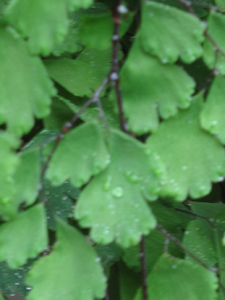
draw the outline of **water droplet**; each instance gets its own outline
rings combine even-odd
[[[124,192],[122,187],[117,187],[112,190],[112,195],[117,198],[121,198],[123,196]]]
[[[187,169],[187,166],[182,166],[182,169],[185,170]]]
[[[95,262],[100,262],[101,260],[100,256],[99,258],[98,256],[95,260],[97,261]]]
[[[28,287],[30,286],[26,287],[26,290],[31,290],[32,288],[33,287]]]

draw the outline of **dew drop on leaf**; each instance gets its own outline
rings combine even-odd
[[[112,195],[117,198],[121,198],[123,196],[124,192],[122,187],[117,187],[112,190]]]

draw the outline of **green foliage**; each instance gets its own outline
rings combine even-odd
[[[123,300],[225,300],[225,149],[225,77],[225,31],[224,0],[185,1],[181,0],[140,1],[72,0],[0,0],[0,299],[57,300],[94,300],[98,299]]]

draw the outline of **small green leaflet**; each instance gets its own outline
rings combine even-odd
[[[44,208],[42,204],[39,204],[20,214],[16,217],[10,221],[1,225],[0,230],[0,261],[7,260],[10,267],[15,268],[21,266],[25,263],[28,258],[33,258],[37,256],[43,249],[47,247],[47,233],[46,229]]]
[[[124,247],[128,247],[135,244],[140,240],[141,234],[147,234],[156,225],[156,220],[146,202],[145,198],[152,200],[156,199],[159,191],[158,180],[158,176],[162,171],[162,167],[146,149],[144,145],[128,136],[116,130],[112,130],[109,139],[109,150],[111,157],[111,162],[107,169],[93,178],[91,182],[87,185],[81,193],[75,209],[75,216],[83,227],[91,227],[91,238],[98,243],[106,244],[115,240],[120,245]]]
[[[171,196],[178,201],[182,201],[186,199],[189,193],[192,198],[198,198],[207,195],[211,189],[211,182],[221,181],[221,177],[225,175],[225,153],[222,145],[212,136],[202,130],[199,124],[199,115],[202,108],[203,99],[201,93],[193,99],[193,103],[189,109],[180,112],[174,117],[161,123],[156,133],[149,137],[147,143],[148,147],[155,152],[166,166],[167,178],[161,182],[162,186],[161,195],[165,197]]]
[[[13,152],[19,145],[19,141],[15,137],[4,131],[0,131],[0,171],[1,169],[0,176],[0,215],[8,219],[11,215],[11,203],[13,196],[15,192],[15,187],[14,183],[13,176],[17,167],[19,163],[19,157]]]
[[[142,7],[142,20],[140,33],[141,45],[145,51],[157,56],[164,63],[174,63],[179,57],[186,63],[190,63],[202,56],[202,49],[201,44],[204,39],[204,27],[200,20],[191,14],[184,12],[179,9],[158,3],[150,1],[144,3]]]
[[[216,291],[218,286],[217,279],[216,275],[212,272],[200,266],[187,261],[176,258],[171,257],[167,254],[164,254],[158,261],[155,266],[152,272],[148,276],[147,280],[148,284],[148,293],[151,297],[151,300],[165,300],[165,294],[166,296],[166,300],[179,300],[183,299],[188,300],[198,300],[202,299],[207,300],[217,299],[216,296]],[[141,300],[142,296],[141,289],[139,291],[134,299],[137,300]]]
[[[66,58],[55,59],[51,59],[45,60],[45,65],[48,71],[51,78],[61,85],[70,92],[76,96],[86,96],[90,97],[93,95],[93,91],[100,85],[102,81],[109,71],[110,67],[111,54],[111,50],[107,50],[101,51],[94,49],[90,50],[84,50],[75,60]]]
[[[80,187],[88,181],[92,175],[98,174],[101,171],[109,164],[110,158],[103,140],[100,129],[95,122],[91,122],[83,124],[67,133],[59,145],[50,163],[46,176],[54,185],[61,185],[65,180],[70,179],[72,184],[76,187]]]
[[[224,144],[225,144],[225,130],[224,126],[225,122],[225,113],[224,115],[225,107],[225,78],[221,76],[216,76],[218,77],[215,77],[210,89],[209,93],[208,93],[206,102],[203,107],[203,109],[200,116],[201,126],[206,130],[218,137],[220,141]]]
[[[8,29],[0,27],[0,98],[0,124],[7,123],[8,130],[17,135],[21,135],[28,132],[34,124],[34,116],[41,118],[45,116],[49,113],[51,100],[50,97],[56,93],[52,83],[49,79],[40,59],[29,54],[26,43]]]
[[[45,56],[49,55],[54,48],[55,45],[61,42],[67,33],[68,29],[68,5],[74,9],[85,8],[92,4],[92,0],[85,1],[67,0],[57,0],[53,1],[41,0],[36,1],[24,0],[12,0],[9,4],[5,12],[5,18],[9,24],[15,27],[20,32],[22,36],[28,38],[28,42],[31,52],[35,54],[41,54]]]
[[[106,286],[105,282],[106,282],[99,260],[94,250],[83,235],[76,229],[58,219],[57,226],[57,241],[51,254],[38,260],[28,274],[26,281],[28,285],[34,287],[26,299],[31,300],[63,300],[61,299],[70,300],[93,300],[96,298],[103,298]]]
[[[136,40],[122,69],[121,74],[121,86],[123,97],[123,104],[125,113],[128,118],[128,124],[131,130],[138,134],[141,134],[156,130],[159,123],[159,115],[163,118],[168,118],[176,114],[178,107],[185,108],[189,106],[191,97],[190,97],[194,90],[195,83],[191,77],[181,68],[175,65],[170,64],[166,65],[161,63],[157,58],[148,55],[143,52],[139,46],[139,41]]]

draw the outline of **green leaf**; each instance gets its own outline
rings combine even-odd
[[[166,300],[178,300],[182,299],[189,300],[201,300],[199,299],[209,300],[216,299],[217,279],[216,275],[212,272],[200,266],[187,261],[170,257],[165,253],[159,260],[155,266],[153,271],[149,275],[147,279],[148,285],[148,294],[151,295],[151,300],[164,300],[166,295]],[[142,294],[140,290],[134,300],[142,300]]]
[[[40,59],[29,54],[26,43],[17,36],[17,38],[10,30],[0,27],[0,98],[0,124],[6,123],[10,131],[17,135],[20,135],[29,131],[34,123],[34,116],[41,118],[45,116],[49,113],[49,108],[51,100],[50,97],[56,92],[51,82],[48,78],[45,70]]]
[[[70,178],[72,184],[76,187],[80,187],[88,181],[92,175],[97,174],[105,168],[110,163],[110,158],[108,154],[99,128],[95,122],[89,122],[91,123],[86,123],[72,130],[68,133],[66,135],[60,143],[49,165],[46,176],[54,185],[60,185],[66,180]]]
[[[145,3],[142,7],[142,19],[140,37],[142,46],[145,51],[157,56],[164,63],[174,63],[179,57],[186,63],[190,63],[202,56],[202,49],[201,44],[204,39],[204,27],[200,20],[191,14],[182,11],[178,9],[151,1]]]
[[[103,298],[105,291],[105,278],[103,274],[101,266],[93,249],[82,234],[79,231],[58,219],[57,230],[57,241],[51,254],[37,261],[31,271],[28,273],[27,282],[33,288],[27,298],[29,300],[54,300],[58,299],[75,300],[94,300],[94,298]]]
[[[18,166],[14,175],[15,187],[14,204],[17,204],[17,207],[20,203],[24,202],[28,205],[32,204],[35,200],[37,196],[38,192],[40,178],[41,170],[39,152],[38,150],[28,150],[30,151],[25,151],[21,153],[20,158],[20,162]]]
[[[128,122],[130,129],[138,134],[141,134],[156,130],[159,123],[159,116],[163,118],[168,118],[176,114],[178,107],[185,108],[190,105],[191,95],[193,93],[195,84],[193,80],[185,73],[183,69],[175,65],[164,65],[155,58],[147,55],[139,48],[138,39],[133,46],[121,72],[121,86],[123,97],[123,104],[125,113],[128,118]]]
[[[185,200],[189,193],[192,198],[198,198],[207,195],[211,189],[211,181],[215,182],[221,180],[221,176],[225,176],[225,153],[221,144],[214,138],[201,129],[199,122],[199,115],[202,108],[203,99],[201,93],[193,99],[193,103],[189,109],[180,112],[174,117],[161,123],[156,133],[149,137],[147,144],[149,148],[158,154],[159,158],[165,165],[167,174],[161,183],[162,185],[161,195],[166,197],[170,196],[179,201]]]
[[[15,191],[15,187],[13,177],[13,175],[19,163],[19,158],[12,150],[17,148],[19,145],[18,140],[13,136],[4,131],[0,131],[0,171],[1,169],[0,176],[0,214],[7,218],[13,214],[10,208],[13,195]]]
[[[156,199],[159,190],[157,173],[161,172],[160,166],[146,150],[145,146],[136,140],[116,130],[112,130],[110,135],[109,146],[109,150],[111,157],[111,163],[105,171],[94,177],[92,181],[82,191],[75,209],[75,215],[82,227],[91,227],[91,238],[98,243],[106,244],[111,242],[115,239],[118,244],[124,247],[128,247],[135,244],[140,240],[141,234],[148,234],[150,229],[154,228],[156,221],[150,209],[145,201],[144,197],[150,200]]]
[[[97,245],[96,244],[95,249],[101,261],[102,265],[106,268],[106,267],[110,267],[116,262],[120,260],[122,254],[122,250],[119,246],[114,243],[111,243],[107,245]]]
[[[224,130],[225,117],[223,112],[225,111],[225,104],[224,100],[225,88],[225,78],[221,76],[216,76],[210,88],[210,90],[207,96],[207,98],[206,102],[203,107],[200,117],[201,126],[206,130],[218,137],[220,141],[224,144],[225,142],[225,128]]]
[[[215,69],[218,74],[225,75],[225,58],[220,52],[216,52],[214,47],[212,43],[208,40],[205,40],[204,47],[203,59],[208,68],[212,69],[216,68]]]
[[[47,233],[45,225],[45,219],[44,208],[42,204],[39,204],[22,213],[10,221],[1,225],[0,230],[0,261],[7,260],[10,267],[15,268],[24,264],[28,258],[33,258],[37,256],[47,245]]]
[[[193,254],[197,257],[204,263],[210,266],[214,266],[217,262],[216,252],[214,242],[214,234],[213,229],[206,220],[200,219],[196,219],[198,220],[191,221],[187,227],[184,238],[183,243],[184,246]],[[190,260],[194,263],[197,263],[190,256],[186,255],[186,260]]]
[[[46,180],[45,180],[43,184],[44,196],[46,203],[45,207],[46,209],[47,220],[48,228],[52,230],[56,230],[56,216],[60,217],[61,219],[66,221],[68,218],[73,216],[73,214],[74,202],[77,199],[79,194],[79,190],[71,185],[69,181],[65,181],[61,186],[56,187],[52,186],[50,182]],[[74,200],[73,202],[72,199],[74,199]]]
[[[15,27],[20,32],[23,37],[28,38],[28,41],[31,52],[35,54],[41,54],[45,56],[49,55],[54,48],[55,45],[61,43],[68,30],[68,4],[73,9],[85,8],[92,4],[92,0],[81,1],[73,0],[63,0],[51,1],[39,0],[34,2],[27,0],[12,0],[5,11],[5,18],[9,24]]]
[[[82,50],[81,41],[80,43],[80,38],[78,30],[78,25],[74,20],[70,19],[69,22],[69,26],[67,35],[65,37],[61,43],[56,45],[53,49],[52,53],[56,56],[59,56],[64,53],[74,53]]]
[[[66,89],[73,94],[77,96],[86,96],[91,97],[94,91],[101,83],[104,78],[107,74],[109,70],[110,66],[109,64],[111,59],[110,51],[86,50],[76,59],[70,59],[66,58],[56,59],[51,59],[45,60],[45,64],[49,73],[50,77],[52,78]]]
[[[80,29],[79,29],[82,42],[87,47],[96,49],[101,50],[105,50],[110,48],[112,44],[113,26],[113,20],[111,12],[104,12],[106,13],[90,14],[83,14],[80,19]],[[119,36],[122,37],[125,33],[129,27],[131,23],[133,15],[130,14],[125,17],[127,18],[122,18],[120,32]]]

